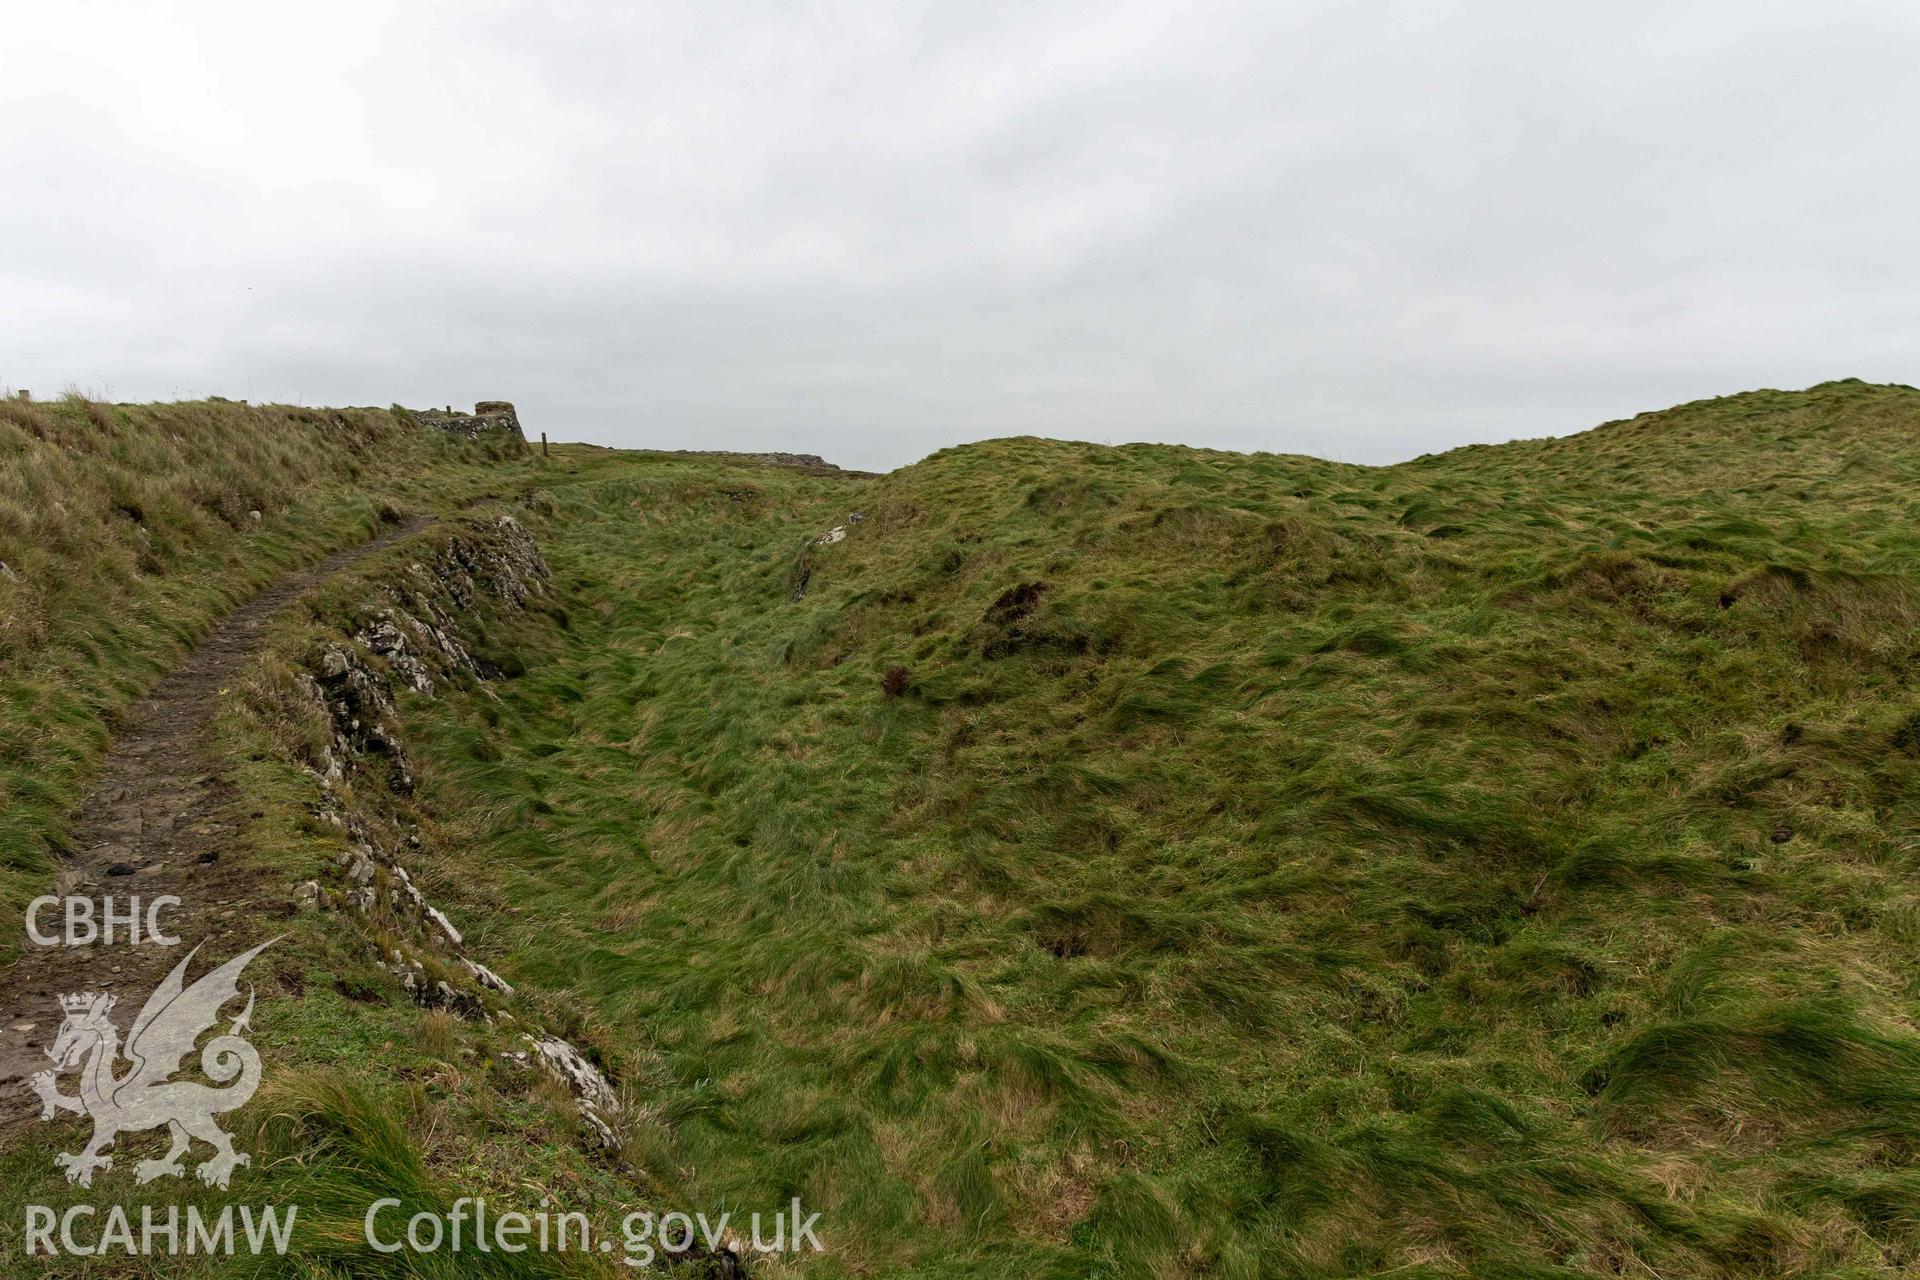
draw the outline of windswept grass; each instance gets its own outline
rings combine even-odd
[[[1693,404],[1568,439],[1464,450],[1379,470],[1296,458],[1011,440],[950,450],[865,485],[644,456],[559,490],[542,537],[570,622],[518,636],[525,677],[417,711],[425,800],[446,817],[431,846],[460,849],[477,946],[511,979],[587,1003],[632,1086],[655,1102],[702,1204],[763,1208],[794,1194],[825,1211],[829,1250],[814,1275],[1901,1275],[1919,1262],[1920,1042],[1913,1029],[1919,954],[1920,391],[1845,383]]]
[[[394,1259],[358,1245],[359,1215],[388,1194],[410,1207],[481,1193],[519,1208],[547,1197],[603,1221],[632,1205],[824,1210],[825,1255],[756,1263],[756,1276],[1899,1276],[1920,1265],[1920,391],[1844,383],[1747,394],[1610,424],[1585,436],[1471,448],[1390,468],[1166,448],[1013,439],[946,451],[872,481],[733,465],[727,460],[561,448],[526,515],[556,573],[556,597],[519,619],[481,623],[485,656],[509,677],[404,707],[427,821],[416,869],[475,953],[517,986],[516,1007],[596,1051],[630,1099],[620,1160],[585,1154],[566,1098],[500,1059],[514,1025],[424,1024],[338,917],[300,913],[275,945],[279,995],[256,1029],[270,1084],[243,1115],[251,1198],[303,1204],[300,1274],[553,1274],[564,1258]],[[371,528],[381,503],[446,504],[517,485],[523,465],[413,442],[384,414],[293,424],[237,527],[161,447],[169,412],[229,425],[295,410],[35,408],[15,473],[62,466],[89,524],[116,539],[72,589],[37,560],[52,488],[21,497],[0,558],[17,556],[39,594],[7,615],[6,715],[50,730],[7,750],[4,833],[27,876],[108,729],[101,722],[206,621],[276,569]],[[258,723],[231,706],[220,731],[236,749],[235,778],[258,816],[240,854],[293,877],[332,856],[306,781]],[[270,684],[410,552],[398,548],[279,622],[267,662],[249,678]],[[14,1194],[64,1205],[43,1147],[0,1157]],[[316,431],[381,441],[358,462],[320,449]]]
[[[661,1180],[596,1152],[568,1091],[543,1073],[513,1057],[538,1003],[515,1005],[523,1020],[473,1023],[415,1007],[384,967],[375,940],[338,914],[293,910],[282,896],[299,879],[336,874],[341,831],[317,816],[315,779],[302,767],[316,741],[312,705],[286,695],[295,670],[322,644],[337,643],[389,601],[385,590],[487,521],[456,517],[383,549],[308,593],[268,625],[263,653],[216,708],[214,735],[240,796],[229,811],[236,824],[221,859],[262,871],[243,929],[274,939],[248,976],[260,1003],[248,1033],[267,1065],[260,1092],[227,1123],[250,1160],[228,1191],[210,1191],[191,1178],[134,1185],[129,1171],[166,1148],[164,1131],[120,1135],[113,1147],[117,1167],[89,1189],[68,1186],[51,1157],[83,1145],[89,1124],[63,1117],[23,1132],[0,1160],[0,1265],[5,1274],[330,1277],[605,1276],[627,1273],[618,1254],[480,1252],[474,1245],[472,1200],[486,1199],[492,1215],[549,1211],[583,1216],[599,1238],[617,1239],[626,1213],[671,1204]],[[63,1213],[73,1205],[121,1206],[137,1224],[144,1205],[161,1217],[195,1207],[207,1221],[236,1205],[298,1214],[288,1255],[230,1252],[144,1258],[114,1244],[94,1258],[25,1256],[22,1226],[32,1205]],[[445,1217],[466,1200],[467,1246],[460,1251],[378,1253],[366,1244],[364,1216],[380,1199],[395,1199],[378,1220],[383,1240],[396,1239],[416,1211]],[[657,1124],[639,1107],[616,1119],[634,1158],[650,1158],[663,1147]],[[488,645],[485,603],[459,622],[462,640],[498,668],[513,664],[512,650]],[[509,469],[476,468],[471,480],[540,481]],[[537,493],[516,509],[538,508]],[[99,962],[117,975],[116,956]]]
[[[72,396],[52,404],[0,400],[0,934],[19,937],[19,905],[45,882],[61,825],[104,750],[118,714],[221,614],[288,568],[368,537],[394,512],[449,509],[475,493],[514,487],[536,465],[495,442],[472,443],[425,429],[388,410],[252,406],[220,400],[154,405],[112,405]]]

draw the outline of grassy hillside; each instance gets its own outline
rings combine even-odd
[[[0,400],[0,933],[18,937],[20,904],[44,887],[60,825],[105,747],[117,714],[223,612],[287,568],[364,539],[396,511],[448,510],[477,493],[511,487],[532,464],[504,441],[470,442],[424,429],[388,410],[252,406],[223,400],[118,406],[72,396],[51,404]]]
[[[425,802],[443,817],[430,846],[458,849],[474,944],[509,980],[572,996],[597,1015],[596,1042],[650,1109],[643,1164],[680,1170],[695,1203],[768,1207],[796,1194],[827,1213],[822,1275],[1896,1275],[1920,1261],[1920,1039],[1915,1033],[1920,837],[1920,391],[1846,383],[1705,401],[1562,440],[1473,448],[1380,470],[1289,457],[1011,440],[950,450],[863,486],[642,455],[557,490],[542,540],[564,596],[569,626],[527,623],[523,678],[414,709]]]
[[[869,480],[712,458],[560,448],[548,465],[420,432],[392,414],[202,406],[0,406],[0,601],[0,801],[8,907],[45,886],[49,855],[122,706],[221,612],[287,566],[364,538],[388,510],[446,510],[505,493],[554,573],[528,608],[461,607],[451,621],[487,679],[446,672],[399,708],[416,794],[382,796],[374,768],[329,793],[391,808],[412,874],[514,991],[492,1024],[416,1009],[383,965],[391,940],[371,918],[291,906],[294,881],[347,886],[312,764],[328,733],[295,694],[326,646],[359,644],[426,563],[462,562],[502,508],[487,505],[362,564],[281,618],[217,723],[235,792],[231,861],[259,869],[271,897],[242,931],[278,933],[254,1034],[271,1069],[234,1131],[255,1157],[230,1198],[303,1207],[300,1275],[624,1274],[606,1257],[368,1255],[357,1222],[375,1195],[442,1210],[461,1194],[527,1209],[544,1197],[608,1223],[630,1207],[822,1211],[825,1256],[753,1261],[761,1276],[1899,1276],[1920,1265],[1920,809],[1920,390],[1847,383],[1691,404],[1565,439],[1471,448],[1384,469],[1166,447],[996,440]],[[129,1185],[137,1140],[98,1193],[66,1187],[48,1160],[85,1130],[68,1120],[0,1155],[0,1252],[25,1203],[224,1201],[196,1184]],[[585,1046],[622,1086],[621,1152],[595,1151],[567,1092],[501,1058],[534,1025]],[[166,1274],[250,1274],[245,1260],[198,1259]],[[67,1261],[73,1274],[144,1274],[141,1263]]]

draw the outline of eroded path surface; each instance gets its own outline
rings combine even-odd
[[[92,898],[97,914],[110,895],[121,912],[136,895],[143,906],[166,894],[182,899],[159,920],[183,945],[38,946],[24,939],[18,962],[0,976],[0,1134],[11,1138],[24,1124],[40,1120],[40,1102],[26,1082],[51,1065],[44,1051],[60,1028],[60,995],[84,990],[122,993],[121,1023],[192,945],[216,937],[205,960],[214,961],[268,935],[275,911],[290,914],[285,885],[262,885],[263,872],[235,856],[233,837],[247,819],[212,738],[218,700],[259,650],[267,621],[325,578],[429,526],[433,519],[422,515],[282,579],[226,616],[178,668],[163,678],[130,710],[93,789],[69,829],[71,851],[47,892]],[[43,934],[59,934],[63,924],[54,911],[43,911],[37,924]]]

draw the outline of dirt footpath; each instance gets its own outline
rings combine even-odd
[[[261,647],[266,622],[324,579],[430,525],[433,517],[417,517],[277,582],[224,618],[193,652],[130,710],[93,789],[69,827],[71,855],[64,860],[49,893],[93,898],[96,916],[110,895],[120,913],[138,896],[143,916],[154,899],[171,894],[182,900],[157,918],[164,931],[182,938],[181,947],[142,945],[37,946],[24,939],[19,961],[0,975],[0,1135],[12,1136],[26,1123],[39,1121],[41,1104],[26,1082],[50,1064],[44,1050],[60,1029],[62,994],[89,991],[120,992],[130,1013],[194,944],[211,937],[223,938],[192,966],[194,974],[266,934],[268,906],[286,911],[286,885],[262,883],[264,872],[239,865],[232,839],[250,815],[236,810],[238,795],[212,742],[218,699]],[[36,921],[42,934],[61,934],[64,918],[49,909]]]

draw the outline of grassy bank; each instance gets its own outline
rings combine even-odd
[[[476,944],[506,975],[595,1008],[626,1078],[653,1102],[698,1203],[762,1207],[796,1194],[827,1213],[826,1275],[1899,1275],[1920,1249],[1920,1039],[1914,1035],[1920,618],[1920,392],[1832,383],[1692,405],[1564,440],[1471,449],[1381,470],[1292,458],[1014,440],[950,450],[863,487],[636,457],[628,474],[561,489],[546,540],[572,625],[527,640],[525,678],[422,714],[423,788],[477,887]]]
[[[20,904],[45,885],[64,816],[78,800],[122,710],[220,615],[283,571],[370,536],[392,512],[449,510],[478,493],[512,488],[538,465],[504,442],[472,443],[422,428],[388,410],[253,406],[220,400],[153,405],[112,405],[72,397],[52,403],[0,402],[0,652],[0,932],[18,937]]]
[[[298,1266],[313,1274],[598,1274],[603,1259],[373,1257],[358,1245],[357,1218],[378,1194],[433,1208],[474,1193],[523,1209],[545,1198],[607,1222],[629,1207],[821,1211],[826,1255],[756,1261],[763,1276],[1896,1276],[1920,1263],[1920,810],[1920,391],[1842,383],[1686,405],[1566,439],[1467,449],[1384,469],[1176,448],[1007,440],[949,450],[883,478],[832,477],[705,458],[560,448],[549,466],[432,452],[407,474],[321,461],[255,526],[183,510],[173,569],[132,566],[47,609],[48,634],[10,664],[45,674],[63,752],[18,773],[48,791],[25,830],[38,838],[110,729],[99,719],[213,614],[270,571],[370,529],[383,502],[424,508],[533,482],[541,495],[516,507],[555,572],[538,608],[464,618],[465,640],[497,679],[457,679],[401,704],[422,838],[408,866],[516,993],[494,1026],[414,1009],[345,914],[286,913],[255,1037],[273,1072],[236,1130],[256,1158],[232,1198],[299,1201],[312,1215]],[[248,819],[232,856],[293,880],[334,871],[341,843],[271,708],[316,647],[360,624],[446,528],[355,569],[284,618],[218,727]],[[623,1086],[622,1153],[593,1153],[567,1096],[500,1058],[537,1021],[588,1049]],[[10,1204],[71,1199],[41,1145],[0,1156]]]
[[[363,1216],[382,1197],[397,1202],[385,1239],[399,1234],[415,1211],[447,1214],[460,1198],[486,1197],[499,1211],[536,1212],[547,1202],[590,1217],[596,1231],[616,1233],[623,1214],[664,1202],[660,1185],[596,1150],[567,1091],[526,1063],[522,1030],[545,1023],[545,1000],[531,991],[490,1023],[418,1007],[383,963],[389,946],[412,945],[338,909],[299,909],[293,888],[317,876],[334,884],[346,835],[324,812],[378,805],[383,769],[334,779],[324,795],[309,749],[328,734],[295,685],[320,648],[353,644],[353,634],[396,604],[392,589],[437,590],[425,567],[471,560],[507,504],[483,503],[392,545],[314,588],[272,621],[260,652],[221,699],[212,733],[234,793],[219,815],[231,824],[216,854],[221,865],[246,867],[252,878],[192,899],[185,909],[222,917],[209,950],[230,953],[272,939],[248,976],[248,992],[260,1003],[247,1035],[268,1065],[258,1096],[226,1122],[249,1162],[227,1190],[209,1190],[190,1176],[140,1186],[130,1172],[165,1148],[163,1133],[122,1134],[112,1147],[115,1165],[89,1188],[69,1186],[51,1156],[84,1145],[91,1121],[58,1117],[15,1136],[0,1157],[0,1259],[23,1275],[512,1277],[621,1275],[617,1262],[593,1253],[476,1256],[474,1250],[379,1255],[365,1243]],[[29,1213],[92,1207],[78,1238],[88,1242],[114,1206],[130,1215],[199,1212],[208,1222],[236,1204],[294,1214],[288,1256],[186,1248],[158,1261],[104,1245],[101,1258],[27,1256],[23,1226]],[[493,668],[515,663],[510,633],[490,643],[488,629],[507,610],[495,599],[468,598],[457,634]],[[99,956],[98,976],[118,987],[123,951]],[[446,671],[441,681],[479,682],[464,672]],[[436,897],[441,882],[415,861]],[[136,1004],[151,982],[124,993]]]

